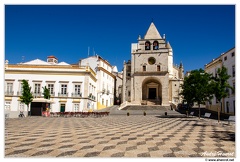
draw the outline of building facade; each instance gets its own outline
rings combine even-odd
[[[145,105],[154,104],[166,106],[170,106],[172,104],[176,105],[181,102],[180,90],[180,86],[183,82],[184,72],[182,63],[178,66],[173,66],[173,50],[169,42],[166,41],[165,35],[161,36],[153,22],[152,22],[149,27],[144,37],[139,36],[138,43],[133,43],[131,46],[131,60],[124,62],[123,76],[123,80],[122,99],[123,105],[127,105],[125,103],[137,105]]]
[[[208,73],[212,74],[213,76],[217,75],[217,70],[223,66],[225,66],[227,69],[228,75],[230,75],[230,77],[228,80],[229,85],[233,87],[234,90],[231,89],[227,89],[228,95],[226,98],[223,98],[222,103],[221,111],[222,113],[231,114],[235,114],[235,47],[226,52],[221,54],[218,58],[214,59],[209,63],[205,65],[205,71]],[[217,109],[220,105],[220,103],[218,103],[215,97],[211,100],[211,102],[206,103],[206,108],[214,111],[218,111],[218,109]]]
[[[93,69],[96,74],[97,82],[96,90],[97,96],[97,109],[101,109],[114,105],[114,98],[115,84],[115,80],[116,76],[112,73],[115,72],[117,72],[117,68],[116,66],[112,66],[108,61],[97,55],[96,56],[92,56],[81,60],[79,62],[79,66],[89,66]]]
[[[61,61],[59,64],[57,58],[53,56],[49,56],[46,61],[41,60],[37,59],[32,61],[16,64],[10,64],[6,60],[5,67],[5,111],[9,113],[10,117],[18,117],[20,111],[24,111],[24,114],[27,115],[27,106],[19,101],[22,94],[22,79],[27,80],[31,87],[32,93],[34,97],[31,107],[32,112],[37,106],[39,111],[34,115],[41,115],[41,104],[38,103],[44,101],[43,96],[43,87],[47,87],[50,91],[51,96],[49,101],[45,101],[51,103],[50,111],[55,112],[64,112],[91,111],[97,109],[96,99],[97,93],[96,89],[97,85],[97,78],[96,73],[92,70],[90,66],[71,65]]]

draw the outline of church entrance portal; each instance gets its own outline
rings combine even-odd
[[[148,97],[150,99],[156,99],[156,88],[149,88],[149,92]]]
[[[152,78],[148,78],[143,81],[142,86],[142,102],[143,104],[147,104],[147,105],[151,103],[151,102],[157,104],[157,105],[161,105],[162,93],[162,86],[160,82],[156,79],[151,77]]]

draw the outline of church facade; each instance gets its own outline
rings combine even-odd
[[[144,37],[138,36],[138,43],[132,43],[131,48],[131,58],[128,62],[124,62],[123,75],[122,104],[122,108],[124,104],[125,105],[160,105],[165,106],[176,105],[182,101],[180,95],[181,89],[181,85],[183,82],[184,73],[182,62],[179,66],[173,65],[173,50],[169,42],[166,41],[165,35],[161,36],[156,27],[152,21]]]

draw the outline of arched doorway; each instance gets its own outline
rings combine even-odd
[[[151,101],[155,103],[156,104],[161,105],[162,99],[162,86],[160,82],[155,78],[150,77],[152,78],[147,78],[143,81],[142,86],[142,100],[147,101]]]

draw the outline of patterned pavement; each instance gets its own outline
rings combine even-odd
[[[195,117],[191,118],[162,118],[161,116],[149,115],[145,116],[141,115],[132,115],[128,116],[124,115],[112,115],[99,118],[90,117],[86,118],[71,117],[67,118],[63,117],[33,117],[10,119],[6,119],[5,128],[5,157],[213,157],[217,156],[224,157],[235,157],[235,125],[222,124],[218,125],[215,120],[207,119],[199,119]]]

